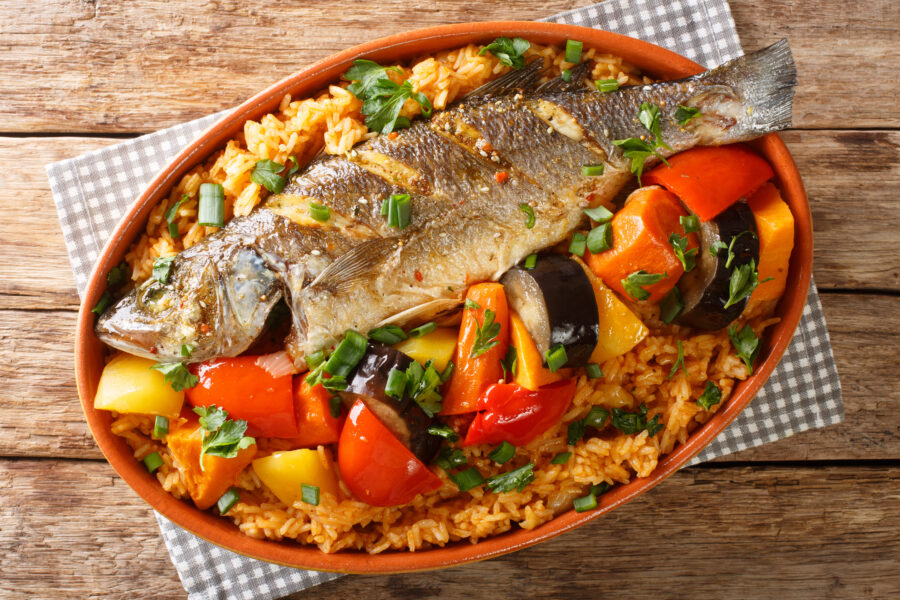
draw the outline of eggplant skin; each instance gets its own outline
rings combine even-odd
[[[720,330],[738,318],[747,304],[747,297],[726,309],[725,305],[730,297],[730,279],[735,268],[752,262],[759,264],[759,243],[753,213],[745,202],[737,202],[712,220],[702,223],[699,233],[700,243],[696,269],[682,276],[678,284],[684,300],[684,308],[675,320],[677,324],[704,330]],[[709,248],[719,240],[727,247],[718,249],[715,256],[710,255]],[[732,249],[735,255],[730,265],[725,267],[729,253],[728,247],[736,236]]]
[[[587,364],[598,341],[599,333],[598,309],[592,284],[580,265],[566,255],[558,254],[546,254],[539,256],[533,270],[517,266],[507,272],[500,280],[505,286],[508,301],[526,326],[542,356],[552,347],[562,344],[566,351],[567,361],[563,367],[578,367]]]
[[[398,439],[422,462],[428,464],[436,454],[441,444],[441,438],[428,433],[427,429],[436,422],[427,416],[414,400],[405,397],[400,401],[385,395],[385,387],[390,371],[394,368],[405,372],[414,360],[398,350],[379,343],[370,341],[367,347],[366,354],[348,378],[348,386],[341,394],[342,400],[351,404],[359,397],[366,405]]]

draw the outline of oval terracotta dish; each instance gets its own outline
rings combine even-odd
[[[262,115],[276,110],[285,93],[297,99],[313,94],[338,79],[356,58],[364,57],[381,63],[409,60],[418,56],[473,43],[487,43],[497,36],[522,37],[541,44],[564,44],[566,39],[579,39],[587,46],[617,55],[656,79],[673,79],[701,72],[702,67],[685,58],[651,44],[612,33],[566,25],[526,22],[486,22],[435,27],[401,34],[362,44],[316,63],[283,80],[239,106],[178,155],[149,185],[120,223],[100,255],[84,295],[77,326],[76,375],[82,406],[94,437],[112,466],[144,500],[174,523],[211,542],[247,556],[291,566],[342,572],[371,573],[405,572],[443,567],[489,558],[530,546],[586,523],[645,492],[684,465],[732,421],[751,400],[769,376],[791,340],[805,304],[811,275],[813,241],[810,213],[802,182],[788,150],[778,136],[772,133],[754,143],[756,148],[774,166],[778,185],[796,220],[795,242],[787,288],[776,312],[781,322],[767,330],[755,373],[736,387],[727,405],[691,435],[690,439],[661,460],[650,477],[635,479],[602,495],[597,510],[581,513],[570,511],[533,530],[518,530],[473,544],[465,541],[434,549],[415,552],[387,552],[375,555],[352,552],[326,554],[311,546],[254,539],[243,535],[229,520],[197,509],[165,492],[139,461],[135,460],[127,443],[110,431],[110,413],[93,409],[93,399],[104,362],[104,348],[93,333],[94,315],[90,310],[105,289],[105,274],[122,260],[128,246],[142,231],[151,210],[189,169],[200,163],[238,133],[247,119],[258,120]]]

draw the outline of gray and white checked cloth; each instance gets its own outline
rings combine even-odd
[[[82,292],[97,256],[117,223],[149,180],[179,151],[224,114],[219,113],[46,166],[78,291]],[[818,294],[813,284],[797,331],[780,364],[750,406],[690,464],[694,464],[784,438],[798,432],[843,421],[841,390]],[[549,17],[547,21],[600,28],[649,41],[711,67],[743,54],[727,0],[608,0],[602,3]],[[190,600],[225,599],[263,600],[282,597],[336,578],[341,575],[283,567],[243,557],[195,537],[157,514],[163,537]]]

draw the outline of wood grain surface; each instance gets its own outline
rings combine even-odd
[[[896,101],[900,51],[900,4],[894,0],[846,3],[829,0],[730,0],[744,48],[755,48],[788,36],[797,61],[800,78],[793,130],[783,134],[807,185],[816,238],[814,268],[844,391],[845,423],[808,432],[677,474],[638,500],[582,528],[540,546],[491,561],[434,573],[341,578],[293,598],[669,598],[900,598],[900,280],[900,110]],[[151,511],[102,459],[83,421],[73,379],[73,332],[78,299],[43,165],[232,106],[292,71],[347,46],[406,29],[471,20],[535,19],[592,2],[560,0],[480,3],[371,0],[272,4],[258,0],[135,0],[117,3],[100,0],[5,0],[0,13],[0,295],[0,598],[186,598],[167,555]]]

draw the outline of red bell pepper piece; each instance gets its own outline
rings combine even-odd
[[[568,408],[574,395],[575,383],[571,378],[539,388],[536,392],[515,384],[498,383],[487,388],[478,401],[478,408],[481,412],[477,415],[469,428],[464,442],[465,446],[480,444],[494,444],[506,441],[517,446],[525,445],[557,423]]]
[[[660,165],[643,176],[644,185],[660,185],[677,195],[685,205],[703,221],[712,219],[742,197],[747,197],[775,174],[773,169],[765,160],[742,144],[735,144],[721,147],[698,147],[675,155],[669,158],[670,165]]]
[[[420,493],[432,491],[441,487],[442,481],[404,445],[400,442],[361,400],[357,400],[351,408],[341,435],[338,450],[338,459],[341,477],[347,487],[356,498],[373,506],[395,506],[409,503]]]
[[[333,395],[320,384],[311,387],[306,381],[307,374],[294,377],[293,388],[296,415],[299,432],[297,437],[290,439],[294,448],[306,448],[339,442],[340,433],[346,418],[346,411],[341,407],[342,414],[338,417],[332,417],[330,402]]]
[[[241,356],[233,358],[217,359],[192,366],[190,370],[200,378],[198,384],[186,391],[186,399],[193,406],[206,406],[215,405],[227,411],[230,418],[244,420],[248,423],[247,436],[292,438],[298,436],[297,419],[292,392],[292,374],[274,377],[266,370],[256,364],[257,356]]]

